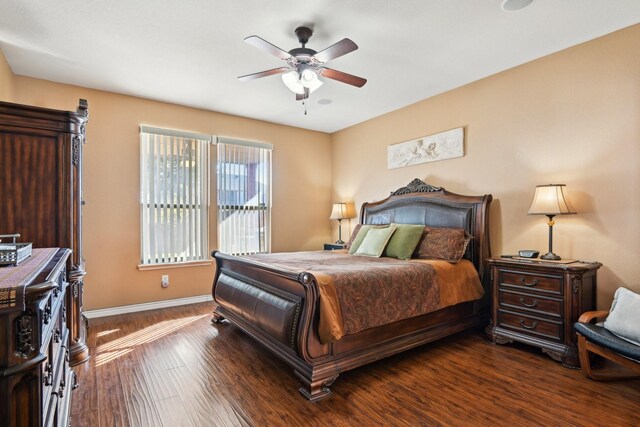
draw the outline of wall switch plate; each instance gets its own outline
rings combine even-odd
[[[162,275],[161,278],[161,285],[163,288],[167,288],[169,285],[169,275]]]

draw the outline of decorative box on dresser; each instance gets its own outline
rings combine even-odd
[[[0,288],[5,291],[0,302],[0,397],[0,425],[9,427],[68,426],[70,417],[71,392],[77,385],[75,373],[69,366],[69,335],[66,301],[67,288],[66,263],[72,251],[65,249],[51,248],[34,250],[34,256],[16,267],[1,267],[0,278],[20,275],[22,268],[25,272],[19,289],[12,289],[21,297],[10,298],[6,287]],[[31,265],[40,265],[40,269],[33,269]],[[36,256],[37,250],[42,252]]]
[[[88,118],[88,106],[86,101],[81,99],[76,112],[64,111],[0,102],[0,234],[20,233],[22,242],[32,242],[34,248],[59,247],[72,249],[72,253],[67,262],[67,281],[71,284],[66,296],[67,322],[70,332],[70,363],[75,365],[89,359],[89,351],[86,341],[86,320],[83,314],[83,291],[85,271],[82,246],[82,150],[85,139],[85,128]]]
[[[491,322],[486,330],[488,337],[495,343],[502,344],[515,341],[539,347],[553,359],[561,362],[566,367],[579,368],[576,337],[572,326],[583,312],[595,309],[596,299],[597,270],[603,265],[597,262],[554,263],[537,260],[525,260],[505,258],[488,259],[492,286],[492,315]]]

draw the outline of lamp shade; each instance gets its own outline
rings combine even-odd
[[[297,71],[293,70],[292,71],[282,74],[282,78],[283,82],[288,89],[295,93],[300,94],[304,94],[304,87],[300,80],[300,76]]]
[[[329,219],[335,220],[339,220],[343,219],[348,218],[347,212],[347,208],[346,203],[334,203],[332,207],[332,211]]]
[[[566,194],[565,184],[551,184],[547,185],[540,185],[536,186],[536,190],[533,202],[527,214],[536,215],[551,215],[574,214],[576,213],[570,203]]]

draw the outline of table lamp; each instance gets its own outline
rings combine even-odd
[[[547,254],[541,256],[540,258],[546,260],[560,260],[561,257],[553,253],[552,247],[553,245],[553,227],[554,223],[553,219],[555,215],[572,214],[576,213],[569,202],[565,190],[565,184],[550,184],[548,185],[540,185],[536,186],[536,190],[533,202],[528,212],[531,215],[545,215],[548,217],[549,235],[549,250]]]
[[[341,221],[346,218],[348,218],[347,212],[347,208],[346,203],[334,203],[332,207],[332,211],[330,217],[330,219],[334,220],[338,220],[339,224],[339,239],[335,243],[341,245],[345,243],[341,237]]]

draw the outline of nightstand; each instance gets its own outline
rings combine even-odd
[[[324,245],[324,250],[332,250],[343,249],[345,248],[345,244],[326,243]]]
[[[486,329],[488,338],[499,345],[515,341],[539,347],[553,359],[562,363],[564,367],[580,368],[577,350],[576,336],[572,326],[583,312],[595,309],[596,297],[597,271],[603,264],[597,263],[574,262],[568,264],[547,262],[538,260],[526,260],[503,258],[489,259],[492,294],[491,322]]]

